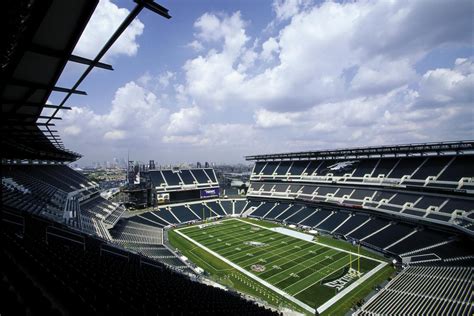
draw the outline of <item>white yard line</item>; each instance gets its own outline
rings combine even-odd
[[[319,254],[301,262],[297,263],[296,262],[296,266],[303,266],[303,268],[294,273],[298,274],[300,272],[312,267],[313,266],[325,260],[328,255],[325,251],[324,253]],[[324,256],[323,259],[316,262],[308,266],[307,266],[303,264],[308,261],[313,261],[317,258],[323,256]],[[276,273],[267,279],[269,280],[283,273],[288,273],[287,269],[286,269]],[[277,283],[281,282],[293,276],[289,275],[287,277],[278,281]],[[291,263],[295,260],[290,260]],[[281,258],[284,259],[286,258]]]
[[[368,256],[362,255],[363,254],[360,255],[354,252],[353,252],[343,249],[325,244],[313,241],[306,241],[308,242],[316,244],[322,246],[340,251],[340,252],[349,253],[353,255],[357,256],[381,263],[383,263],[385,262]],[[245,221],[238,218],[236,218],[234,219],[251,225],[257,226],[261,228],[273,231],[273,230],[267,227],[263,226],[250,222]]]
[[[179,235],[196,245],[200,247],[221,260],[238,270],[240,272],[251,278],[282,296],[313,314],[315,313],[315,309],[304,303],[278,288],[251,273],[237,265],[231,261],[223,257],[222,256],[187,236],[178,230],[175,230]]]

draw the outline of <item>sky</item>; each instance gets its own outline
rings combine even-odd
[[[80,165],[123,157],[129,152],[131,159],[145,161],[153,159],[159,164],[211,161],[219,163],[244,162],[244,155],[364,146],[474,139],[474,5],[470,0],[344,1],[278,0],[272,1],[177,0],[157,2],[169,9],[172,18],[168,20],[144,9],[102,60],[113,65],[114,71],[95,69],[78,89],[87,91],[88,96],[73,96],[67,103],[73,110],[64,112],[56,124],[66,148],[81,153]],[[93,58],[135,4],[130,0],[101,0],[74,51],[77,55]],[[57,85],[70,87],[86,67],[69,62]],[[54,104],[62,95],[53,92],[49,101]]]

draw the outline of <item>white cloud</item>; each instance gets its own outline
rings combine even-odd
[[[192,48],[194,51],[199,52],[203,50],[204,48],[204,47],[201,43],[201,42],[197,40],[194,40],[187,45],[187,46]]]
[[[75,125],[69,125],[71,126],[67,126],[64,130],[64,134],[69,135],[79,135],[81,131],[81,128],[79,126]]]
[[[126,132],[122,130],[111,130],[113,131],[109,131],[104,134],[104,139],[107,140],[120,140],[125,138],[126,136]]]
[[[262,49],[261,58],[265,61],[269,61],[273,59],[274,57],[274,53],[278,53],[279,51],[279,46],[277,41],[272,37],[269,38],[269,39],[262,44]]]
[[[236,124],[222,123],[224,124],[215,123],[213,124],[208,124],[200,125],[198,131],[197,129],[193,135],[166,135],[162,138],[164,143],[175,144],[186,144],[198,147],[212,148],[213,151],[219,149],[215,146],[221,146],[225,149],[235,150],[235,148],[241,148],[243,147],[247,149],[255,146],[255,129],[250,124]]]
[[[275,0],[273,3],[273,8],[275,12],[276,16],[278,20],[285,20],[290,18],[300,12],[300,10],[309,5],[311,1],[307,0]]]
[[[169,116],[168,111],[161,106],[159,100],[154,93],[141,86],[132,80],[117,90],[111,105],[110,111],[104,114],[99,114],[87,107],[74,107],[63,115],[63,120],[57,123],[59,129],[61,130],[66,143],[69,141],[77,146],[79,151],[94,151],[99,148],[103,149],[130,144],[130,146],[142,146],[144,142],[148,142],[153,139],[156,132],[162,134],[162,127],[167,121]],[[127,143],[119,143],[122,141]]]
[[[82,35],[74,50],[74,54],[89,58],[94,58],[102,47],[115,31],[118,27],[129,14],[129,10],[125,8],[120,8],[109,0],[101,0],[98,5]],[[122,55],[132,56],[136,55],[139,45],[136,38],[143,33],[144,25],[140,20],[135,19],[129,26],[115,43],[109,50],[105,58],[106,60],[113,56]]]
[[[457,59],[453,69],[441,68],[427,71],[421,78],[419,91],[420,97],[418,105],[425,106],[436,107],[448,105],[458,105],[462,104],[472,106],[474,97],[473,95],[474,87],[474,64],[471,59]]]
[[[169,87],[168,86],[169,84],[172,79],[174,79],[175,75],[176,74],[170,71],[167,71],[158,76],[158,81],[163,88]]]
[[[254,115],[255,120],[258,127],[267,128],[287,126],[293,125],[296,119],[300,117],[300,113],[284,112],[281,113],[269,111],[265,109],[258,109]]]
[[[449,139],[453,137],[444,126],[450,126],[459,120],[462,131],[457,134],[466,135],[472,127],[472,113],[456,104],[443,103],[445,107],[434,112],[416,108],[425,95],[449,95],[451,101],[462,98],[471,97],[466,103],[472,106],[472,67],[468,65],[466,60],[458,60],[454,70],[447,69],[429,72],[423,76],[416,73],[415,65],[432,50],[456,42],[463,41],[462,35],[455,38],[448,36],[454,32],[466,33],[464,28],[466,14],[462,14],[461,23],[443,23],[428,16],[425,12],[434,12],[430,2],[405,3],[379,2],[362,2],[341,3],[327,2],[320,5],[291,10],[291,21],[280,30],[277,37],[272,36],[263,41],[259,55],[264,63],[273,57],[274,62],[268,66],[257,64],[252,68],[243,69],[238,67],[239,61],[249,52],[255,52],[255,48],[248,46],[251,38],[240,42],[240,55],[226,54],[226,37],[217,30],[224,18],[218,16],[206,17],[208,35],[200,37],[222,44],[222,50],[214,46],[207,53],[187,62],[184,68],[187,80],[183,90],[189,100],[203,106],[215,104],[222,110],[243,106],[253,108],[253,119],[260,135],[266,135],[277,151],[279,141],[286,140],[288,148],[301,149],[297,146],[323,146],[327,147],[355,145],[380,144]],[[417,32],[417,25],[410,22],[419,19],[426,29],[424,33]],[[405,42],[392,31],[402,29],[409,41]],[[449,4],[440,1],[437,5],[445,8],[451,17]],[[245,34],[245,22],[233,31]],[[373,38],[385,32],[389,35],[385,38],[379,37],[376,43]],[[416,33],[417,39],[411,40]]]
[[[193,26],[199,30],[197,36],[205,41],[214,41],[218,40],[223,37],[224,34],[221,26],[221,22],[217,16],[209,13],[206,13],[199,17],[196,21]]]
[[[382,58],[376,58],[361,66],[358,70],[351,82],[351,89],[360,93],[366,93],[370,94],[377,93],[384,93],[386,92],[415,81],[418,77],[414,69],[407,60],[397,60],[393,61]]]
[[[168,126],[166,130],[168,136],[177,136],[188,135],[194,133],[198,129],[199,125],[199,121],[202,114],[200,109],[196,106],[193,107],[183,108],[176,112],[171,114],[170,117]]]
[[[432,49],[454,42],[468,43],[466,36],[449,37],[455,32],[464,33],[468,14],[461,12],[460,23],[451,23],[444,17],[445,23],[432,19],[426,12],[436,13],[445,9],[448,17],[463,10],[457,8],[454,13],[449,3],[441,1],[434,4],[425,1],[409,3],[389,2],[371,2],[367,1],[342,3],[328,2],[310,7],[307,2],[276,2],[275,7],[301,8],[288,10],[292,17],[291,21],[280,30],[278,36],[264,40],[259,55],[264,62],[274,57],[276,61],[269,66],[239,67],[240,61],[255,50],[249,46],[250,39],[246,34],[244,23],[239,12],[231,16],[206,13],[196,21],[197,38],[214,44],[206,54],[187,61],[184,67],[186,82],[184,89],[190,98],[199,104],[223,107],[243,104],[275,109],[281,112],[287,111],[290,104],[298,111],[322,102],[342,100],[363,95],[386,93],[401,86],[410,85],[418,79],[414,65]],[[400,28],[409,40],[405,44],[397,34]],[[349,69],[357,69],[352,79],[346,75]],[[417,19],[425,29],[424,34],[418,31]],[[460,6],[468,8],[467,1],[461,1]],[[396,44],[404,49],[395,49]],[[381,37],[387,32],[387,37]]]

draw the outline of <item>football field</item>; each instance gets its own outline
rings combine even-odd
[[[384,262],[357,254],[357,253],[325,245],[309,240],[304,240],[284,233],[278,232],[274,229],[237,219],[225,220],[176,229],[177,233],[208,252],[233,266],[263,285],[295,302],[307,310],[317,308],[337,295],[341,295],[348,286],[378,266],[384,265]]]

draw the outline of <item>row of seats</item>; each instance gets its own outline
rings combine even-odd
[[[33,214],[39,214],[54,220],[58,222],[65,223],[79,229],[81,224],[80,216],[80,211],[79,201],[91,201],[94,196],[98,195],[98,185],[90,181],[83,175],[64,165],[4,165],[2,169],[2,203],[11,207],[27,211]],[[104,220],[111,226],[123,212],[124,208],[116,210]],[[85,229],[90,232],[89,226]]]
[[[200,221],[212,217],[222,217],[236,215],[240,215],[246,206],[247,201],[243,199],[231,200],[220,199],[222,200],[205,201],[207,202],[201,201],[176,205],[158,207],[157,210],[137,215],[131,218],[132,221],[143,224],[158,227],[163,227],[167,226],[187,223],[196,221]]]
[[[312,185],[253,182],[248,191],[248,196],[262,197],[302,199],[319,202],[350,205],[388,212],[410,217],[414,216],[444,222],[450,222],[454,213],[457,211],[455,220],[464,219],[467,225],[473,221],[470,217],[474,212],[474,198],[467,196],[454,196],[405,191],[373,188],[347,187],[332,185]]]
[[[2,204],[14,208],[23,209],[33,214],[38,214],[60,222],[63,222],[63,217],[64,209],[67,198],[61,191],[38,182],[39,181],[20,181],[16,178],[14,179],[6,175],[2,175]]]
[[[99,219],[92,214],[88,212],[82,212],[80,218],[80,229],[84,232],[94,236],[97,236],[104,239],[111,242],[112,238],[108,230],[103,221]]]
[[[126,248],[141,254],[148,257],[160,262],[171,268],[179,270],[185,272],[191,271],[188,266],[179,259],[176,255],[163,245],[147,244],[131,244]]]
[[[245,199],[231,200],[227,200],[223,199],[204,202],[200,201],[192,203],[160,207],[158,210],[144,213],[128,218],[121,218],[109,231],[113,241],[133,251],[141,253],[172,267],[184,271],[188,270],[188,267],[179,259],[174,254],[170,253],[166,256],[159,255],[155,250],[157,246],[163,243],[163,227],[171,225],[177,225],[197,221],[201,221],[210,217],[221,217],[235,215],[240,215],[247,203]]]
[[[251,180],[285,179],[320,182],[333,181],[343,176],[342,182],[355,183],[365,182],[382,184],[386,182],[417,186],[427,186],[436,188],[453,189],[459,188],[459,181],[463,178],[471,178],[467,182],[462,183],[462,187],[468,190],[474,190],[474,155],[464,156],[445,156],[390,158],[372,159],[334,160],[293,161],[281,161],[257,162],[252,173]],[[426,183],[426,179],[431,181]]]
[[[45,205],[47,202],[39,200],[35,196],[28,192],[23,192],[19,190],[13,188],[7,185],[2,185],[2,205],[11,206],[9,207],[25,210],[33,214],[40,214],[43,209],[45,209]]]
[[[52,186],[65,192],[72,192],[91,188],[98,187],[97,183],[90,181],[83,175],[73,170],[65,165],[7,165],[2,167],[2,173],[7,172],[15,176],[20,175],[26,176],[30,179],[35,179]]]
[[[87,212],[92,216],[94,216],[104,221],[104,223],[113,226],[117,222],[121,215],[125,212],[125,208],[117,203],[112,202],[104,198],[99,195],[96,196],[81,203],[81,209],[83,214]]]
[[[148,176],[152,182],[154,187],[163,187],[187,185],[208,185],[210,184],[217,185],[217,179],[214,170],[210,168],[206,168],[204,169],[191,169],[169,170],[152,170],[145,173],[144,172],[144,176]]]
[[[401,272],[374,296],[370,299],[357,311],[353,315],[406,315],[410,314],[437,315],[473,315],[474,311],[474,306],[472,303],[472,285],[473,267],[411,266]]]
[[[274,313],[231,293],[193,281],[155,262],[148,261],[144,258],[124,252],[119,252],[108,248],[98,252],[93,249],[89,250],[82,245],[75,246],[62,240],[51,240],[47,243],[43,240],[34,236],[13,234],[5,231],[1,233],[2,243],[0,254],[2,265],[7,268],[2,269],[2,301],[0,313],[7,315],[26,315],[43,314],[54,315],[69,314],[74,315],[97,314],[115,315],[200,314],[235,314],[270,315]],[[95,245],[101,242],[88,237],[86,244]]]
[[[163,230],[160,228],[141,224],[131,221],[125,219],[121,219],[115,224],[113,228],[109,230],[114,242],[124,245],[135,244],[163,244]]]
[[[160,262],[172,268],[185,272],[192,272],[176,255],[163,246],[163,228],[141,224],[133,221],[129,221],[126,219],[121,219],[113,228],[109,230],[113,242],[122,246],[134,252],[144,255]]]
[[[2,168],[2,203],[13,208],[23,210],[33,214],[37,214],[74,227],[109,240],[110,236],[106,227],[112,227],[125,211],[124,207],[103,198],[98,194],[97,184],[88,180],[85,176],[64,165],[7,165]]]
[[[438,252],[438,247],[457,242],[457,237],[451,234],[432,230],[428,228],[381,218],[358,211],[339,210],[324,208],[318,208],[296,203],[250,200],[245,214],[250,217],[258,218],[296,225],[303,228],[315,230],[342,237],[348,240],[354,240],[376,250],[390,252],[403,257],[409,257],[414,254],[423,253],[437,253],[437,261],[448,260],[455,258],[465,258],[474,254],[464,243],[464,247],[453,248],[450,252]]]

